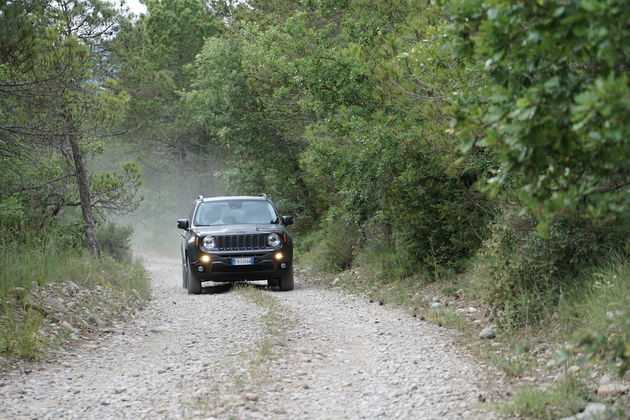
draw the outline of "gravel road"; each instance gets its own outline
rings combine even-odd
[[[189,296],[181,286],[179,261],[153,258],[146,262],[153,281],[154,293],[149,306],[132,322],[41,364],[5,374],[0,380],[0,418],[18,419],[203,418],[351,419],[492,418],[493,414],[483,410],[479,395],[485,395],[484,378],[487,374],[462,350],[453,344],[453,333],[392,309],[369,303],[364,299],[321,288],[298,278],[295,291],[282,293],[256,290],[250,294],[237,291]],[[249,296],[258,293],[274,302],[275,314],[288,328],[274,329],[268,325],[269,309]]]

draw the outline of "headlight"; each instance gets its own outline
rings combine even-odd
[[[211,236],[206,236],[203,240],[202,248],[209,249],[214,249],[216,246],[216,241],[215,237]]]
[[[281,240],[279,235],[276,233],[270,233],[272,234],[268,235],[267,240],[268,245],[272,247],[276,247],[280,245],[281,244]]]

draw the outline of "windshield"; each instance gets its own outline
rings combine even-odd
[[[194,226],[214,226],[236,224],[275,224],[279,223],[278,217],[272,205],[268,201],[258,200],[226,200],[222,201],[214,201],[201,203],[197,208],[194,219]]]

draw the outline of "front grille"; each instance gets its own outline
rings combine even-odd
[[[251,235],[236,235],[216,236],[217,244],[218,251],[256,250],[268,248],[266,241],[267,239],[267,234],[253,234]]]

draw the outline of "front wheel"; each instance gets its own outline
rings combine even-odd
[[[287,273],[280,277],[278,290],[281,291],[289,291],[294,289],[294,277],[293,268],[291,265],[291,267]]]
[[[190,265],[187,261],[185,268],[186,272],[187,288],[188,294],[201,294],[201,280],[196,278],[192,273],[190,269]]]
[[[187,288],[188,286],[188,270],[187,268],[188,264],[186,260],[182,265],[182,284],[183,288]]]

